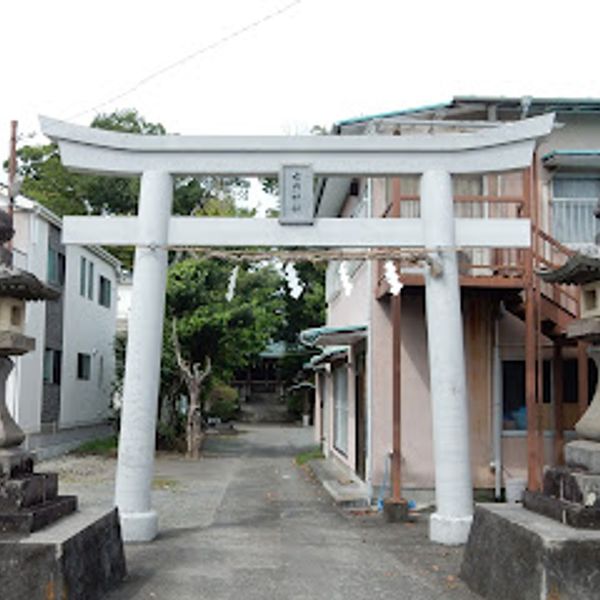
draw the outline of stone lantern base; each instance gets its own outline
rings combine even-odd
[[[6,356],[0,356],[0,533],[30,533],[40,529],[77,509],[77,498],[73,496],[58,496],[58,476],[53,473],[35,474],[34,469],[34,454],[19,447],[25,436],[8,411],[5,402],[5,384],[13,366],[12,360]]]
[[[73,496],[58,496],[58,476],[54,473],[34,473],[32,454],[27,452],[16,450],[0,450],[0,533],[29,533],[36,531],[77,510],[77,498]]]

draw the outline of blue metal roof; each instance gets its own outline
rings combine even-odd
[[[324,349],[320,354],[313,357],[308,362],[304,364],[304,369],[315,369],[324,363],[338,358],[342,358],[348,353],[348,346],[331,346]]]
[[[564,156],[571,156],[575,157],[580,156],[600,156],[600,149],[588,149],[566,150],[562,150],[558,149],[547,153],[542,156],[542,161],[547,161],[557,157]]]
[[[516,108],[520,106],[525,98],[529,101],[531,107],[542,108],[543,112],[576,113],[600,112],[600,99],[592,98],[569,98],[561,97],[555,98],[522,97],[492,96],[454,96],[452,100],[447,102],[363,116],[341,120],[335,123],[336,126],[345,126],[363,122],[396,117],[443,109],[450,109],[461,104],[493,104],[505,108],[509,107]]]
[[[335,125],[342,126],[354,124],[366,121],[390,118],[403,115],[436,110],[450,107],[452,103],[448,102],[446,103],[441,103],[430,105],[426,105],[419,107],[399,110],[352,118],[347,119],[336,122]]]
[[[276,342],[270,342],[259,355],[262,358],[279,359],[289,355],[306,353],[306,349],[297,343],[291,344],[284,341],[278,341]]]
[[[327,327],[329,326],[307,329],[302,331],[299,336],[300,342],[306,346],[313,347],[318,344],[320,338],[326,336],[331,336],[342,337],[347,334],[353,334],[362,333],[367,331],[367,325],[347,325],[349,326],[331,327]]]
[[[489,104],[494,104],[500,107],[511,107],[515,108],[521,106],[525,100],[532,107],[543,107],[545,112],[595,112],[600,111],[600,99],[596,98],[543,97],[525,96],[519,97],[497,96],[455,96],[452,101],[452,105],[476,103]]]

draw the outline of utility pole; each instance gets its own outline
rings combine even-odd
[[[8,195],[9,200],[8,212],[12,223],[14,208],[14,198],[16,175],[16,151],[17,129],[17,120],[11,120],[10,127],[9,161]]]
[[[17,125],[17,120],[12,120],[10,124],[10,134],[8,172],[8,205],[7,216],[2,219],[2,227],[5,231],[2,232],[2,242],[4,242],[1,254],[1,262],[12,268],[12,239],[14,232],[13,221],[15,194],[16,196],[16,166],[17,162],[16,157]]]

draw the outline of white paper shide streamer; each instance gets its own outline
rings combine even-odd
[[[285,266],[284,273],[288,287],[290,296],[296,300],[301,296],[304,290],[305,286],[298,276],[298,274],[294,263],[288,262]]]
[[[225,297],[228,302],[231,302],[234,298],[237,280],[238,275],[239,271],[239,266],[236,265],[232,270],[229,279],[227,291]]]
[[[347,262],[343,260],[339,265],[338,272],[343,290],[346,296],[350,296],[352,292],[353,286],[349,276]]]
[[[403,286],[402,282],[400,280],[399,275],[394,262],[389,260],[384,263],[384,276],[386,280],[390,287],[390,291],[392,295],[397,296],[400,292]]]

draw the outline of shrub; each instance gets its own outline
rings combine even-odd
[[[222,422],[226,422],[235,418],[239,409],[238,394],[236,389],[228,385],[221,382],[216,382],[208,393],[206,406],[207,404],[206,417],[220,418]]]
[[[303,412],[304,401],[302,393],[295,392],[287,395],[287,409],[290,416],[297,420],[302,418]]]

